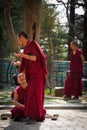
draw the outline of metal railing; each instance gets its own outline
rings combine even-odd
[[[68,70],[69,70],[69,66],[70,62],[68,61],[61,61],[53,60],[52,62],[53,64],[51,70],[50,76],[51,78],[51,86],[56,87],[64,87],[64,83],[67,76]],[[8,60],[0,59],[0,83],[3,82],[12,83],[13,81],[13,74],[18,73],[18,69],[14,66],[11,64],[12,60]],[[84,68],[83,76],[86,80],[87,76],[87,64],[85,61]]]

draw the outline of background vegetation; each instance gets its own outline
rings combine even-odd
[[[68,60],[69,58],[70,49],[69,46],[70,41],[75,39],[79,41],[79,45],[83,50],[86,61],[87,59],[87,47],[86,43],[87,39],[87,4],[86,0],[81,0],[83,1],[77,0],[78,1],[72,0],[70,0],[66,3],[63,2],[63,0],[57,0],[57,3],[59,4],[50,4],[45,0],[36,0],[37,4],[41,2],[41,7],[40,14],[41,12],[40,35],[40,43],[45,52],[49,58],[49,62],[50,61],[53,59],[64,60]],[[6,9],[5,2],[9,0],[1,0],[0,3],[0,58],[3,58],[10,57],[14,51],[11,41],[8,34],[5,16],[5,7]],[[25,8],[26,6],[24,2],[28,0],[10,0],[9,3],[10,10],[10,14],[14,31],[15,35],[19,32],[19,31],[24,29],[24,24]],[[68,21],[65,25],[61,25],[59,18],[59,13],[61,13],[57,11],[58,6],[60,6],[60,4],[63,5],[66,10],[66,13]],[[84,11],[84,15],[76,14],[75,10],[81,7]]]

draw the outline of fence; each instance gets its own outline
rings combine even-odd
[[[61,61],[53,60],[53,62],[51,63],[53,63],[51,71],[51,85],[54,87],[58,87],[56,86],[63,87],[64,85],[65,79],[66,79],[69,68],[69,63],[71,62],[67,61]]]
[[[70,61],[61,61],[53,60],[52,64],[53,62],[51,73],[51,86],[56,87],[64,87],[64,83],[67,76],[69,72],[69,69]],[[87,85],[87,63],[86,61],[84,65],[83,76],[85,85]]]
[[[0,83],[6,82],[7,84],[8,82],[12,83],[13,81],[12,77],[14,73],[17,73],[17,68],[13,66],[11,62],[13,61],[11,60],[6,60],[0,59]]]
[[[64,83],[68,73],[69,67],[70,62],[68,61],[63,61],[53,60],[52,62],[51,77],[50,75],[51,79],[51,86],[56,87],[60,86],[58,87],[63,87],[64,85]],[[0,84],[1,82],[5,82],[9,83],[8,82],[12,83],[13,82],[12,75],[16,73],[17,73],[17,68],[12,65],[11,62],[13,60],[6,60],[0,59]],[[87,77],[87,63],[85,63],[84,68],[84,73],[83,75],[86,79]]]

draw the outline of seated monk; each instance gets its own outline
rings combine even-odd
[[[15,107],[11,110],[12,115],[12,119],[15,121],[20,121],[23,117],[24,119],[24,111],[25,107],[24,103],[25,105],[26,96],[27,84],[26,80],[25,75],[24,73],[19,73],[17,79],[18,79],[18,83],[20,84],[12,93],[12,95],[11,95],[13,99]]]

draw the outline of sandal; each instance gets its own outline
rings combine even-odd
[[[8,118],[6,114],[2,114],[1,116],[1,120],[7,120],[7,118]]]
[[[60,116],[58,114],[54,114],[51,118],[51,120],[58,120],[56,119]]]

